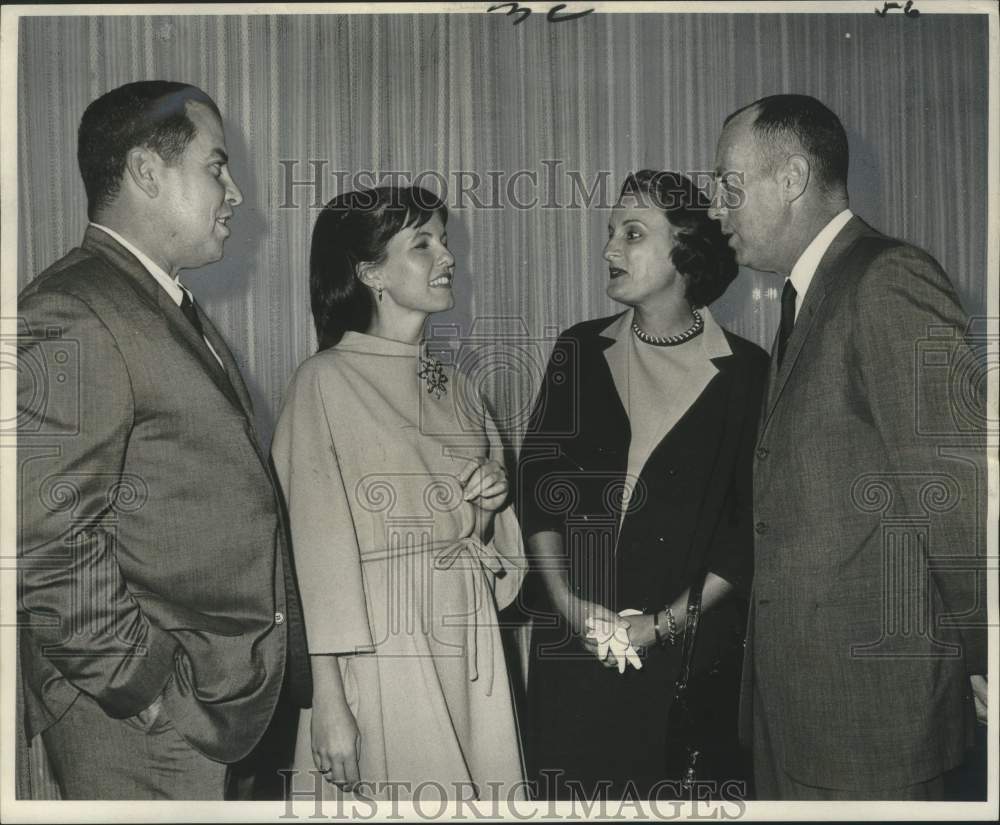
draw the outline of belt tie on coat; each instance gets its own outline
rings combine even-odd
[[[492,588],[488,579],[489,574],[497,575],[505,570],[495,550],[485,545],[477,538],[470,535],[459,540],[440,551],[435,558],[435,567],[440,570],[452,569],[461,559],[461,569],[466,570],[469,589],[473,599],[473,610],[470,616],[463,617],[467,621],[466,638],[467,675],[471,682],[479,678],[479,660],[480,648],[484,653],[487,666],[486,693],[491,696],[494,676],[494,641],[493,626],[495,619]]]

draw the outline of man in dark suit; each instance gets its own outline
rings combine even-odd
[[[849,211],[847,190],[848,148],[845,131],[836,115],[813,97],[779,95],[758,100],[727,118],[716,154],[718,186],[713,210],[741,264],[785,276],[781,325],[774,349],[755,455],[754,476],[755,570],[743,694],[744,735],[752,733],[758,799],[941,799],[945,772],[961,763],[973,730],[973,688],[985,699],[986,648],[985,552],[985,443],[975,429],[962,430],[963,404],[977,395],[967,382],[975,370],[948,369],[972,361],[965,339],[967,321],[945,272],[926,252],[877,233]],[[929,347],[938,360],[922,357]]]
[[[19,640],[28,739],[40,736],[65,799],[223,799],[227,767],[252,751],[271,719],[283,685],[299,705],[310,701],[309,671],[280,495],[254,428],[250,399],[231,351],[178,279],[178,272],[218,261],[242,196],[229,171],[221,115],[209,96],[187,84],[151,81],[121,86],[91,103],[80,122],[78,156],[91,222],[81,244],[34,279],[19,296],[19,591]]]

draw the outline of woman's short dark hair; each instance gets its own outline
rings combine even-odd
[[[222,120],[215,102],[202,90],[189,84],[170,81],[138,81],[115,88],[90,103],[83,114],[78,132],[78,161],[88,200],[88,217],[95,221],[101,212],[118,194],[129,151],[138,146],[146,146],[154,151],[170,165],[178,160],[196,134],[196,127],[189,117],[187,107],[189,103],[201,103]]]
[[[364,263],[380,264],[385,258],[387,246],[392,237],[405,227],[420,227],[437,214],[443,222],[447,222],[447,208],[440,198],[423,188],[382,186],[343,193],[326,203],[313,228],[310,261],[310,285],[311,307],[320,350],[335,346],[346,331],[364,332],[370,324],[374,308],[372,293],[358,278],[358,267]]]
[[[619,199],[631,194],[661,210],[675,229],[675,245],[669,257],[674,266],[684,277],[686,285],[685,296],[693,308],[706,306],[721,296],[738,273],[738,265],[719,224],[708,216],[710,197],[683,174],[669,171],[642,170],[629,175],[623,185]]]

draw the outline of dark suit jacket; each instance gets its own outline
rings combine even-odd
[[[28,734],[34,736],[58,719],[81,691],[93,697],[112,718],[135,716],[163,692],[163,709],[189,743],[213,759],[230,762],[247,755],[268,724],[288,666],[290,692],[304,705],[310,700],[309,671],[280,495],[254,429],[250,399],[230,350],[203,313],[204,331],[226,366],[223,370],[178,307],[137,260],[107,234],[91,226],[81,245],[36,278],[19,297],[19,317],[26,326],[19,348],[19,627]]]
[[[986,670],[985,577],[967,571],[945,572],[937,563],[980,564],[985,553],[985,449],[960,407],[976,395],[967,382],[975,372],[962,338],[967,322],[946,275],[932,258],[914,247],[885,238],[855,217],[844,227],[822,259],[804,299],[780,370],[772,364],[754,463],[755,580],[747,663],[744,668],[743,731],[749,731],[752,673],[779,763],[792,778],[809,785],[854,789],[907,786],[933,777],[961,762],[970,721],[968,674]]]

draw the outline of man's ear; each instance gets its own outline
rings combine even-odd
[[[781,185],[782,195],[786,203],[790,203],[798,199],[807,189],[811,175],[811,169],[808,159],[802,154],[793,154],[787,158],[783,165],[779,178]]]
[[[126,154],[125,173],[134,184],[150,198],[155,198],[159,192],[159,170],[163,164],[162,159],[153,151],[145,147],[138,146],[133,148]]]

